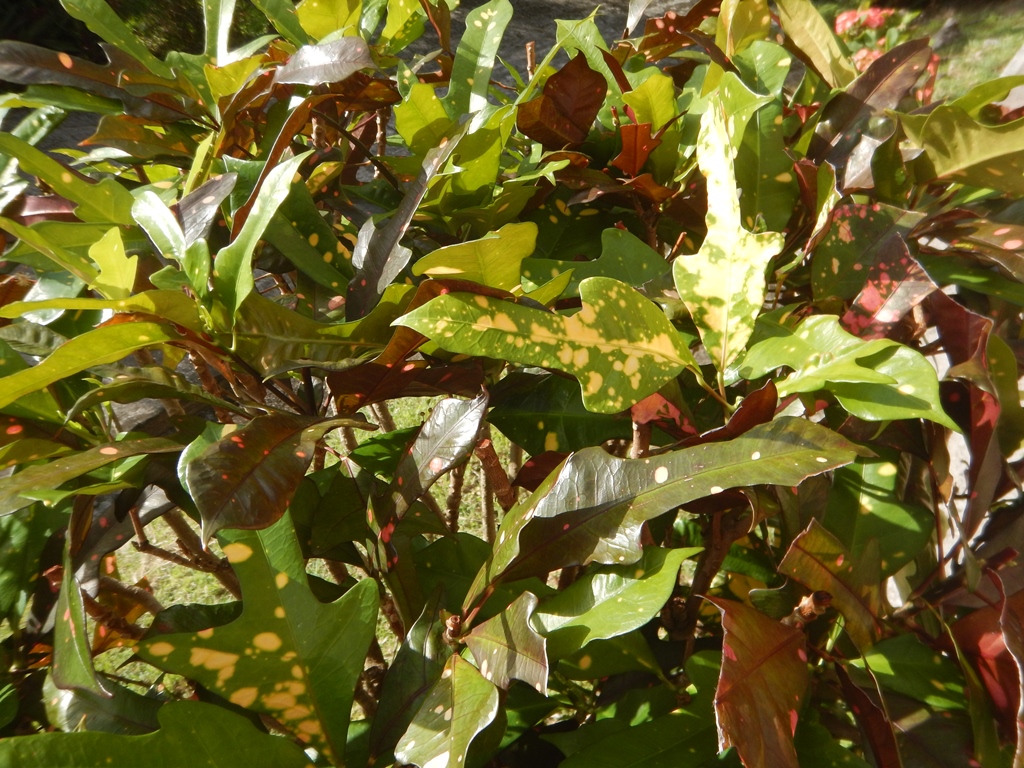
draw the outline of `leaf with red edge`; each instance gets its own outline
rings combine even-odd
[[[1017,693],[1018,705],[1016,716],[1016,745],[1014,759],[1014,766],[1024,765],[1024,606],[1004,598],[1002,606],[999,624],[1003,640],[1007,650],[1014,661],[1017,674],[1014,687]]]
[[[724,634],[722,666],[714,703],[718,722],[720,750],[735,746],[745,766],[799,767],[792,737],[795,732],[801,703],[810,679],[803,633],[798,629],[786,626],[739,602],[717,598],[705,597],[721,611]]]
[[[523,592],[515,601],[499,614],[476,626],[462,638],[472,653],[482,675],[499,687],[507,690],[513,679],[521,680],[542,693],[546,692],[548,673],[547,640],[536,631],[530,623],[538,604],[538,598],[530,592]]]
[[[881,606],[879,566],[876,546],[873,557],[870,548],[866,546],[863,556],[855,563],[847,548],[816,520],[812,519],[807,529],[794,540],[778,568],[779,573],[794,578],[809,589],[829,592],[833,597],[833,604],[842,614],[845,620],[844,627],[858,648],[867,650],[881,635],[881,625],[878,618]]]
[[[608,86],[604,76],[589,66],[584,55],[580,53],[547,81],[541,95],[521,105],[517,114],[517,126],[519,130],[548,149],[559,149],[580,144],[584,141],[603,103]]]
[[[344,426],[367,429],[371,427],[363,420],[344,418],[326,420],[283,413],[256,417],[248,425],[225,436],[209,445],[196,456],[185,456],[184,481],[202,517],[203,541],[208,542],[217,531],[226,528],[262,529],[276,522],[287,508],[313,457],[316,442],[332,429]]]
[[[923,269],[911,256],[904,240],[897,234],[893,234],[878,250],[875,261],[869,270],[866,283],[840,322],[847,331],[866,340],[887,337],[901,319],[938,287]]]
[[[827,160],[838,167],[843,165],[864,134],[864,129],[871,117],[887,109],[894,109],[915,84],[925,70],[932,53],[925,38],[902,44],[875,60],[868,69],[844,90],[836,93],[825,106],[807,154],[808,158],[819,164]]]
[[[610,163],[631,176],[636,176],[647,160],[651,152],[661,144],[661,140],[652,136],[650,122],[637,125],[631,124],[622,125],[620,129],[622,144],[622,151]]]
[[[680,443],[679,447],[686,447],[736,438],[757,426],[772,421],[778,402],[777,389],[773,381],[768,381],[764,386],[746,396],[742,401],[727,423],[723,426],[686,439]]]

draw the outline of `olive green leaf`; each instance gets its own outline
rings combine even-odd
[[[745,379],[756,379],[779,367],[791,367],[795,372],[777,383],[780,398],[798,392],[810,393],[826,389],[833,393],[841,405],[854,416],[869,421],[924,418],[958,431],[958,427],[941,409],[936,371],[920,353],[889,339],[861,340],[841,328],[837,317],[830,315],[808,317],[793,330],[777,325],[772,332],[777,334],[754,345],[741,362],[740,373]]]
[[[360,581],[335,602],[321,603],[311,591],[291,517],[286,516],[271,527],[258,532],[232,531],[221,535],[221,545],[241,584],[243,600],[242,615],[228,624],[191,633],[152,634],[137,645],[137,654],[159,668],[186,676],[238,706],[269,715],[294,732],[300,739],[340,760],[344,752],[355,685],[374,631],[378,605],[377,584],[371,579]]]
[[[677,258],[673,268],[674,281],[680,296],[693,318],[706,348],[719,372],[723,372],[741,353],[752,333],[755,319],[763,304],[766,288],[765,271],[773,257],[781,252],[784,242],[782,234],[771,232],[753,234],[743,228],[734,172],[734,152],[726,125],[726,117],[722,100],[715,97],[702,118],[697,150],[698,163],[707,180],[708,194],[707,235],[697,254]]]
[[[575,376],[581,383],[584,403],[589,410],[604,413],[620,412],[651,394],[685,369],[697,365],[684,341],[659,308],[628,285],[610,278],[597,277],[584,280],[580,286],[582,310],[568,317],[478,295],[454,293],[439,296],[396,321],[427,336],[444,349],[457,353],[495,358],[560,370]]]
[[[522,592],[515,601],[499,614],[476,626],[463,638],[477,663],[481,674],[500,688],[508,689],[512,679],[522,680],[541,693],[546,692],[548,673],[548,658],[546,650],[546,640],[532,625],[531,620],[536,611],[538,600],[534,593]]]

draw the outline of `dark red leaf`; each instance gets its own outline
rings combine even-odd
[[[582,143],[585,139],[605,97],[608,86],[603,75],[589,67],[581,52],[563,68],[547,80],[540,96],[520,106],[517,116],[517,127],[526,135],[539,142],[547,149],[562,149]]]
[[[678,447],[685,447],[733,439],[759,425],[770,421],[774,418],[778,400],[777,388],[773,381],[769,381],[766,385],[747,396],[743,400],[726,425],[687,439],[681,442]]]
[[[798,722],[800,706],[810,680],[803,632],[798,629],[786,626],[739,602],[717,598],[705,598],[721,611],[724,634],[722,665],[714,702],[718,723],[720,748],[735,746],[745,766],[799,767],[799,763],[792,740]]]

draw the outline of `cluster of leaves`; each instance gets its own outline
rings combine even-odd
[[[204,51],[153,56],[103,0],[61,0],[108,43],[106,65],[20,43],[0,42],[0,78],[27,86],[3,104],[33,109],[0,143],[0,226],[9,236],[0,286],[0,612],[0,761],[21,765],[308,765],[738,765],[1009,765],[1024,758],[1018,715],[1024,661],[1019,478],[1024,425],[1017,382],[1024,299],[1024,120],[1010,121],[994,106],[1021,78],[985,83],[946,105],[915,101],[932,53],[922,40],[899,45],[859,72],[808,0],[709,0],[639,25],[645,2],[632,2],[626,41],[606,44],[592,18],[557,22],[557,45],[527,73],[494,66],[512,5],[494,0],[470,12],[456,44],[446,0],[254,0],[276,32],[232,50],[233,0],[204,1]],[[236,599],[221,605],[162,605],[147,586],[118,580],[117,553],[128,544],[216,577]],[[58,159],[33,147],[71,109],[99,114],[96,134]],[[93,661],[117,646],[182,683],[141,688],[128,670],[101,672]],[[460,493],[468,460],[486,475],[483,535],[475,535]],[[418,428],[395,429],[388,406],[413,395],[439,398]],[[124,424],[126,403],[161,403],[164,418]],[[180,552],[151,544],[146,528],[159,518],[172,526]],[[493,449],[491,426],[513,444],[506,458]],[[438,50],[417,58],[408,47],[423,36]]]

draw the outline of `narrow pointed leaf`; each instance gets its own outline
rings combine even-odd
[[[410,726],[395,749],[395,754],[399,762],[416,764],[422,768],[462,768],[466,763],[466,758],[472,740],[492,722],[498,713],[498,691],[472,664],[458,655],[453,655],[446,664],[439,679],[430,690],[414,716]]]
[[[677,257],[673,269],[675,284],[701,334],[702,340],[719,372],[723,372],[742,352],[753,330],[753,323],[764,301],[766,287],[765,272],[771,260],[781,252],[784,242],[782,235],[772,232],[753,234],[743,228],[734,172],[734,153],[721,101],[714,100],[702,119],[697,155],[701,170],[708,179],[708,233],[697,254]]]
[[[799,764],[792,739],[795,732],[801,706],[810,679],[804,636],[801,630],[784,625],[739,602],[717,598],[706,598],[721,611],[724,632],[722,668],[715,697],[715,707],[718,723],[720,748],[736,747],[746,766],[771,766],[798,768]]]
[[[232,532],[221,537],[222,547],[238,576],[243,595],[242,614],[229,624],[192,633],[152,635],[138,644],[137,653],[155,666],[193,679],[235,705],[272,716],[304,742],[340,760],[344,752],[354,689],[374,632],[378,602],[377,588],[372,579],[362,580],[335,602],[322,604],[310,590],[301,553],[289,516],[259,532]]]
[[[140,62],[155,74],[163,78],[173,78],[174,74],[172,68],[154,56],[139,37],[114,11],[105,0],[61,0],[61,4],[70,15],[86,25],[94,33]]]
[[[365,421],[346,419],[319,420],[315,418],[281,414],[257,417],[244,427],[220,439],[189,460],[184,467],[185,483],[202,517],[204,541],[208,542],[217,531],[226,528],[262,529],[276,522],[287,508],[312,459],[316,443],[329,431],[342,426],[367,428]]]
[[[533,628],[532,621],[538,602],[536,595],[524,591],[515,601],[499,614],[476,626],[462,638],[472,653],[482,675],[500,688],[507,689],[513,679],[521,680],[542,693],[546,693],[548,676],[548,658],[546,650],[546,639]]]
[[[449,91],[444,100],[448,113],[454,120],[460,116],[481,110],[487,103],[487,94],[496,55],[506,27],[512,16],[513,9],[509,0],[492,0],[470,11],[466,17],[466,30],[459,44],[452,67]]]
[[[832,30],[810,0],[778,0],[779,21],[786,34],[793,42],[804,59],[832,88],[844,88],[857,77],[857,70],[843,50]]]
[[[639,460],[618,459],[595,447],[571,455],[531,496],[504,516],[492,556],[479,571],[463,605],[469,607],[497,580],[522,578],[562,567],[593,562],[609,564],[635,563],[642,554],[639,540],[642,523],[684,503],[734,487],[760,484],[797,485],[804,479],[851,462],[862,450],[825,428],[805,420],[784,418],[757,427],[731,441],[706,444]]]
[[[441,295],[397,321],[429,337],[449,352],[491,357],[560,370],[572,374],[580,381],[586,408],[601,413],[615,413],[641,400],[695,362],[683,339],[657,306],[618,280],[596,277],[582,281],[580,288],[583,309],[575,315],[567,317],[481,296],[457,293]]]
[[[76,578],[69,549],[66,545],[61,589],[56,608],[52,678],[58,688],[83,690],[105,697],[111,696],[102,686],[97,678],[93,664],[83,599],[80,586]]]

